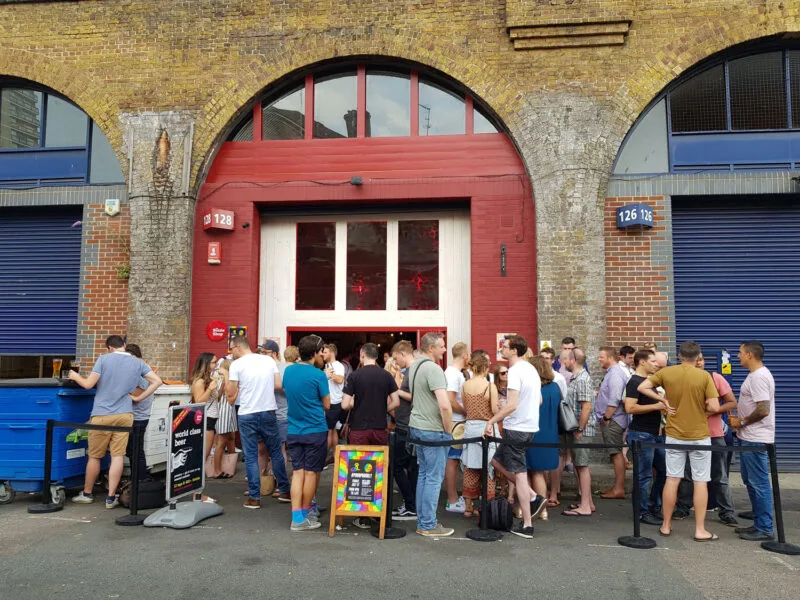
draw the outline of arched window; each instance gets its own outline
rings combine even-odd
[[[389,137],[488,134],[500,131],[493,118],[477,106],[474,98],[445,79],[406,68],[381,65],[360,65],[309,75],[285,88],[283,93],[266,97],[250,115],[235,127],[228,140],[233,142],[370,137]]]
[[[767,51],[732,54],[712,61],[692,71],[669,86],[640,118],[629,134],[618,157],[614,171],[616,175],[705,170],[769,169],[791,169],[800,167],[800,50],[795,47],[771,48]]]
[[[124,179],[118,159],[103,133],[80,108],[60,96],[43,90],[21,86],[11,82],[6,86],[0,80],[0,186],[37,185],[96,184],[121,183]]]

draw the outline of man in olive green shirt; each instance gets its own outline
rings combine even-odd
[[[441,333],[427,333],[421,340],[421,356],[409,367],[408,374],[410,392],[412,396],[412,409],[409,422],[411,438],[422,441],[439,441],[452,440],[452,410],[446,390],[446,379],[439,363],[447,350]],[[441,537],[452,535],[454,530],[438,524],[436,511],[444,475],[449,446],[429,446],[417,445],[416,449],[419,466],[416,497],[417,533],[424,536]]]
[[[679,352],[681,364],[662,369],[642,382],[637,389],[640,393],[656,401],[664,402],[667,406],[666,443],[711,447],[707,416],[719,412],[718,392],[709,373],[696,368],[696,361],[701,352],[700,346],[694,340],[682,343]],[[711,541],[719,538],[705,529],[705,520],[708,497],[707,483],[711,478],[711,453],[707,450],[688,450],[666,449],[666,461],[667,479],[663,494],[663,522],[660,529],[661,536],[670,536],[672,515],[677,499],[678,487],[683,476],[688,454],[694,488],[694,501],[696,526],[694,541]],[[654,390],[659,386],[664,387],[666,398],[660,397]]]

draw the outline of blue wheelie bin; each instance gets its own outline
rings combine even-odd
[[[0,380],[0,504],[12,502],[16,492],[41,492],[44,479],[46,424],[49,419],[82,423],[88,421],[92,407],[95,390],[85,390],[66,379],[33,379]],[[82,486],[87,462],[87,441],[70,442],[66,439],[72,428],[55,428],[53,438],[53,446],[51,480],[51,498],[54,503],[63,503],[65,499],[65,487]]]

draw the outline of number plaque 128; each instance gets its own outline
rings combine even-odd
[[[234,230],[234,215],[233,211],[212,208],[203,215],[203,229],[206,230],[211,229],[230,230]]]

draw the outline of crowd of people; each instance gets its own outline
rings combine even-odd
[[[454,530],[439,523],[437,515],[443,485],[445,511],[476,517],[481,497],[505,496],[520,520],[509,531],[523,538],[533,538],[533,520],[549,518],[548,510],[560,506],[560,484],[564,471],[575,471],[580,499],[561,510],[564,517],[592,517],[597,499],[624,499],[628,443],[719,446],[775,443],[774,379],[763,363],[764,348],[758,341],[743,342],[737,358],[749,372],[737,400],[724,376],[707,372],[700,346],[690,341],[680,345],[679,364],[668,366],[668,356],[651,345],[599,348],[598,360],[604,372],[597,394],[587,364],[587,353],[569,337],[563,339],[559,353],[546,346],[536,356],[521,335],[507,336],[501,349],[502,359],[492,366],[490,354],[461,342],[452,345],[450,365],[442,369],[446,348],[442,333],[426,333],[417,350],[407,340],[397,342],[379,365],[379,348],[369,342],[360,347],[357,369],[337,360],[337,348],[316,335],[305,336],[283,352],[272,339],[253,350],[246,336],[233,339],[230,356],[219,358],[209,352],[198,356],[190,381],[193,402],[206,403],[207,427],[206,453],[212,478],[229,478],[222,461],[242,448],[248,487],[244,508],[260,509],[265,471],[275,481],[271,496],[292,506],[292,532],[320,528],[316,497],[320,477],[337,443],[386,445],[388,429],[395,430],[394,477],[403,502],[393,512],[394,519],[415,519],[420,536],[451,536]],[[696,542],[719,539],[704,526],[710,490],[721,521],[747,540],[773,539],[772,503],[767,456],[764,450],[740,453],[741,475],[751,500],[753,526],[739,527],[728,483],[732,453],[645,446],[636,454],[641,522],[657,526],[662,537],[672,535],[672,520],[687,518],[694,509]],[[88,378],[72,372],[69,376],[84,387],[98,387],[91,422],[130,426],[147,422],[135,412],[162,382],[140,358],[138,348],[113,335],[106,340],[109,353],[100,358]],[[127,434],[90,432],[86,486],[75,502],[90,502],[100,460],[110,448],[112,457],[107,507],[114,508]],[[604,443],[615,473],[611,488],[592,494],[590,443]],[[487,489],[481,487],[483,460],[480,443],[462,443],[463,438],[490,437]],[[563,448],[526,447],[531,442],[560,443]],[[563,410],[573,413],[574,425],[564,428]],[[368,521],[357,519],[356,526],[369,527]],[[446,442],[435,447],[425,442]]]

